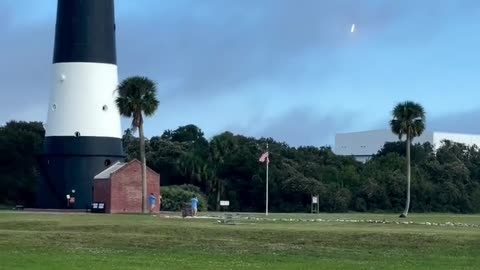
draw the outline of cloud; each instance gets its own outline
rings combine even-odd
[[[480,118],[480,108],[470,110],[461,112],[453,112],[445,114],[431,114],[427,112],[426,127],[427,130],[441,132],[461,133],[472,134],[480,134],[480,127],[477,123]],[[368,128],[364,128],[363,130],[372,129],[389,129],[389,118],[386,117],[376,122]]]
[[[271,137],[276,140],[286,142],[290,145],[295,147],[299,146],[310,145],[320,146],[325,145],[333,145],[335,133],[351,128],[360,118],[359,113],[347,112],[335,112],[320,114],[316,112],[313,108],[305,107],[298,107],[287,111],[280,115],[273,117],[261,119],[261,129],[254,131],[252,135],[264,137]]]
[[[372,0],[368,1],[266,0],[225,1],[221,0],[177,0],[173,1],[137,0],[133,6],[130,0],[117,0],[117,47],[120,78],[138,74],[149,76],[158,82],[162,108],[157,127],[163,123],[162,118],[168,118],[168,124],[191,122],[201,116],[190,117],[184,112],[212,110],[222,100],[228,100],[228,96],[280,96],[297,95],[300,90],[292,87],[296,82],[315,81],[314,87],[304,87],[302,91],[327,91],[318,85],[332,76],[342,67],[338,66],[337,53],[357,43],[385,39],[400,47],[405,42],[418,42],[450,22],[444,15],[475,14],[480,4],[476,1],[446,1],[441,4],[421,1],[394,1]],[[51,85],[50,78],[53,45],[56,1],[51,0],[46,4],[32,6],[26,3],[38,1],[29,0],[21,5],[18,0],[0,2],[0,60],[0,80],[2,84],[2,98],[0,102],[0,122],[9,117],[30,120],[45,120],[48,97]],[[224,115],[235,114],[235,120],[227,128],[242,130],[251,135],[275,136],[294,145],[325,142],[339,129],[350,127],[352,114],[343,109],[336,113],[324,113],[299,107],[300,101],[292,100],[284,105],[284,114],[271,116],[259,102],[252,103],[251,98],[229,100],[234,106],[225,105]],[[203,120],[201,128],[213,132],[227,125],[218,120],[214,121]],[[392,31],[397,23],[411,21],[410,28],[400,32]],[[350,25],[354,22],[360,35],[353,37],[349,34]],[[254,87],[262,84],[280,86],[276,87]],[[46,109],[43,115],[38,112],[43,105]],[[425,14],[431,14],[428,20],[424,20]]]
[[[121,78],[139,73],[149,76],[159,82],[161,98],[173,103],[188,99],[208,101],[212,95],[220,95],[234,91],[249,91],[245,87],[256,82],[269,81],[296,80],[306,69],[305,60],[319,53],[325,53],[342,46],[347,38],[348,26],[352,20],[363,21],[365,25],[384,25],[393,11],[391,5],[381,5],[372,9],[351,1],[336,5],[319,1],[303,1],[296,3],[289,1],[251,1],[228,3],[221,1],[180,1],[175,5],[166,2],[162,7],[157,1],[141,1],[132,16],[125,12],[129,1],[117,1],[117,9],[122,11],[117,17],[117,35],[119,70]],[[29,19],[34,12],[27,4],[22,5],[14,1],[0,2],[0,41],[2,45],[0,75],[5,95],[2,102],[2,111],[14,112],[41,103],[46,105],[50,88],[51,56],[52,58],[55,19],[52,13],[56,6],[56,1],[49,1],[49,6],[34,8],[39,11],[34,20]],[[317,65],[318,74],[326,76],[334,63],[326,54]],[[42,118],[37,115],[31,115],[35,119]]]
[[[13,119],[19,119],[14,117],[24,117],[28,120],[43,120],[46,115],[50,79],[51,55],[53,51],[53,24],[32,24],[27,28],[19,27],[15,27],[14,22],[16,19],[15,15],[5,2],[4,5],[0,4],[0,43],[3,47],[0,51],[0,59],[2,59],[0,66],[0,78],[2,90],[2,97],[0,103],[0,120],[1,122]],[[44,104],[45,113],[39,115],[38,110],[39,104]],[[4,119],[9,116],[12,118]]]
[[[427,121],[427,129],[434,131],[444,132],[461,133],[467,133],[480,134],[480,127],[478,124],[478,119],[480,119],[480,109],[477,109],[469,111],[454,113],[433,117],[432,119]]]
[[[118,18],[119,62],[125,74],[141,72],[151,74],[163,82],[173,95],[188,95],[198,98],[230,91],[249,91],[242,86],[266,80],[290,80],[302,75],[309,66],[304,63],[312,58],[320,58],[316,65],[317,75],[328,76],[331,69],[335,64],[335,59],[329,56],[339,49],[348,45],[350,23],[355,22],[372,33],[388,26],[397,16],[396,6],[391,4],[378,4],[373,6],[355,1],[336,3],[324,1],[297,1],[265,0],[257,1],[227,2],[223,1],[189,2],[188,8],[180,10],[172,14],[162,14],[142,20],[130,17]]]

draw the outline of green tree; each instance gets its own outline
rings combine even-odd
[[[5,125],[0,127],[0,162],[0,204],[22,204],[28,207],[33,207],[34,205],[37,180],[39,175],[37,159],[37,155],[41,153],[45,131],[41,122],[8,121]]]
[[[182,161],[184,157],[191,154],[189,146],[185,143],[174,142],[162,139],[158,136],[154,136],[148,140],[147,156],[148,160],[147,165],[161,174],[161,181],[162,185],[179,185],[187,183],[184,178],[181,172],[182,168]]]
[[[265,166],[257,162],[264,145],[268,141],[271,157],[269,179],[269,203],[271,211],[282,212],[310,212],[311,194],[319,195],[320,211],[339,212],[350,210],[370,212],[375,211],[401,211],[405,208],[407,149],[404,141],[389,142],[371,159],[365,163],[358,162],[352,157],[334,155],[330,147],[303,146],[296,148],[272,139],[247,137],[224,132],[209,141],[205,139],[202,131],[194,125],[186,125],[150,138],[144,138],[145,158],[148,166],[161,174],[162,192],[166,208],[179,209],[183,202],[188,202],[192,192],[205,194],[205,201],[199,203],[201,207],[214,209],[218,207],[218,198],[229,200],[231,211],[264,211],[265,181]],[[433,212],[480,213],[480,148],[450,141],[443,141],[441,146],[434,151],[431,144],[412,144],[410,148],[411,176],[411,199],[409,211]],[[44,130],[41,123],[11,121],[0,127],[0,186],[0,204],[11,205],[16,203],[33,206],[38,174],[36,166],[35,154],[40,153],[43,145]],[[123,145],[129,160],[136,158],[140,160],[139,139],[132,130],[126,130],[123,137]],[[165,195],[170,190],[166,186],[181,188],[182,197],[176,196],[175,192]]]
[[[198,127],[192,124],[188,124],[188,125],[178,127],[176,130],[167,130],[161,135],[162,139],[165,139],[173,141],[182,142],[189,142],[194,143],[200,141],[204,143],[207,140],[204,138],[204,134],[202,130]]]
[[[406,148],[407,170],[407,194],[405,210],[399,217],[407,217],[410,206],[410,190],[411,174],[410,153],[410,149],[413,139],[421,135],[425,129],[425,113],[424,108],[420,104],[410,101],[406,101],[396,105],[392,112],[393,119],[390,122],[391,131],[398,136],[401,141],[404,136],[406,137]]]
[[[162,188],[162,210],[169,211],[181,211],[186,203],[190,202],[191,198],[195,196],[199,199],[198,208],[201,211],[207,211],[207,201],[204,194],[196,186],[188,185],[170,185]]]
[[[138,128],[140,140],[140,155],[142,166],[141,174],[142,176],[142,208],[144,213],[147,213],[147,195],[146,175],[145,140],[143,127],[144,121],[144,117],[152,116],[158,108],[159,104],[157,97],[157,91],[155,83],[151,80],[145,77],[138,76],[135,76],[124,79],[118,86],[118,96],[116,99],[117,106],[121,115],[125,117],[132,118],[132,130],[134,133]]]

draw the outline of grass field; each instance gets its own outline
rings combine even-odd
[[[221,224],[215,219],[187,219],[130,215],[62,214],[19,213],[0,211],[0,269],[43,269],[47,270],[106,269],[301,269],[480,269],[480,215],[411,215],[407,220],[414,224],[402,224],[406,219],[398,219],[396,215],[361,214],[269,215],[270,220],[246,219],[240,216],[234,225]],[[346,222],[337,220],[356,220],[360,222]],[[379,223],[365,222],[367,220],[379,220]],[[259,214],[250,216],[264,217]]]

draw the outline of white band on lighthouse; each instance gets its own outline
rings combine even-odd
[[[118,75],[117,66],[112,64],[79,62],[70,62],[68,63],[57,63],[53,64],[53,88],[50,97],[46,132],[46,136],[82,136],[122,138],[120,116],[115,101],[118,94],[116,90],[118,81]]]

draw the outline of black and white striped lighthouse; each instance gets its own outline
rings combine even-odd
[[[118,160],[124,160],[121,137],[122,137],[120,115],[115,103],[118,76],[116,59],[114,0],[58,0],[53,58],[52,81],[43,154],[40,165],[42,174],[37,197],[38,208],[67,208],[67,195],[76,197],[73,208],[81,209],[89,208],[92,202],[94,176]]]

